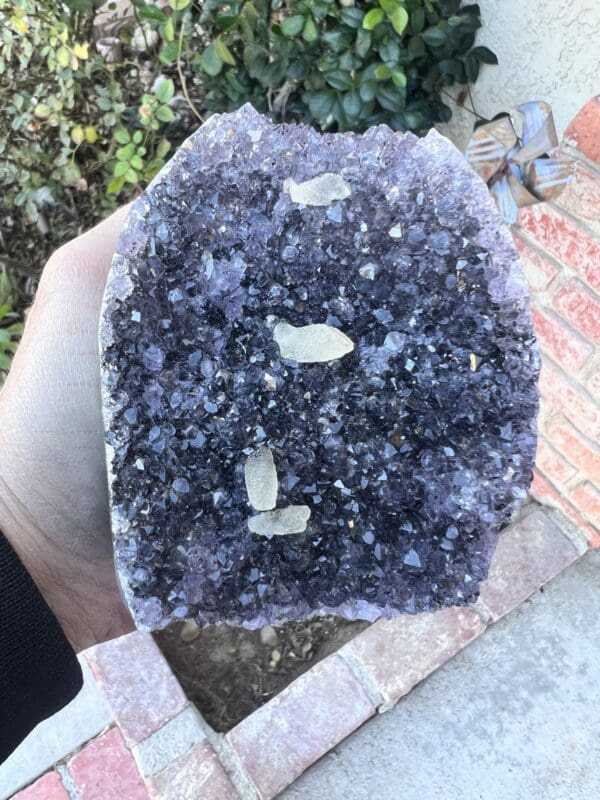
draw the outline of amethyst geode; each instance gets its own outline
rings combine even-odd
[[[234,114],[213,116],[188,140],[132,208],[120,240],[107,286],[101,331],[104,404],[116,562],[125,597],[139,626],[154,629],[180,618],[254,626],[323,613],[368,619],[473,602],[486,575],[499,530],[526,495],[534,459],[538,361],[522,271],[510,238],[483,183],[446,139],[432,131],[424,140],[377,126],[363,135],[321,135],[304,126],[276,126],[247,106]]]

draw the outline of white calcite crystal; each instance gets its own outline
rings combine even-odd
[[[264,512],[250,518],[248,522],[249,530],[253,533],[265,536],[282,536],[301,533],[305,531],[311,514],[310,508],[305,505],[294,505],[270,511]]]
[[[284,185],[290,195],[291,200],[295,203],[311,206],[328,206],[336,200],[343,200],[351,195],[351,188],[341,175],[332,173],[326,173],[298,184],[291,178],[286,181]]]
[[[271,451],[266,447],[261,447],[247,458],[244,471],[244,476],[249,503],[257,511],[267,511],[275,508],[277,497],[278,485],[277,472]]]
[[[282,358],[290,359],[300,363],[323,363],[341,358],[354,350],[355,345],[350,338],[337,328],[321,323],[297,327],[283,322],[276,325],[273,334],[275,340],[279,347]]]

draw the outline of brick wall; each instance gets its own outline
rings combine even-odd
[[[543,359],[540,382],[541,404],[537,461],[532,493],[541,503],[557,507],[584,532],[591,545],[600,546],[600,309],[600,95],[588,102],[567,128],[561,150],[566,157],[574,159],[575,173],[573,181],[555,202],[523,208],[513,232],[531,290],[533,319]]]

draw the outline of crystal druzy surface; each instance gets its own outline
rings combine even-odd
[[[121,585],[139,626],[158,629],[174,618],[193,617],[201,624],[223,622],[253,626],[330,612],[367,619],[473,602],[486,574],[499,530],[526,495],[534,457],[538,362],[521,265],[487,190],[451,144],[433,131],[424,140],[377,126],[363,135],[321,135],[304,126],[276,126],[247,106],[234,114],[213,116],[185,144],[134,205],[121,236],[107,288],[101,329],[104,403],[116,561]]]

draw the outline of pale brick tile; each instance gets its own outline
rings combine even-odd
[[[164,770],[147,781],[151,800],[239,800],[239,795],[227,776],[212,747],[208,742],[201,742],[197,744],[182,757],[174,761]]]
[[[575,549],[548,514],[542,510],[537,510],[510,527],[500,537],[487,580],[482,584],[480,598],[489,611],[493,620],[497,620],[514,608],[576,560],[578,555]]]
[[[357,728],[375,712],[375,708],[345,663],[334,654],[325,659],[297,679],[279,694],[237,725],[226,737],[255,787],[261,800],[273,798],[312,764]]]
[[[116,720],[128,744],[135,745],[157,730],[185,708],[187,700],[179,684],[150,634],[137,631],[88,650],[86,657],[102,691],[113,711]]]

